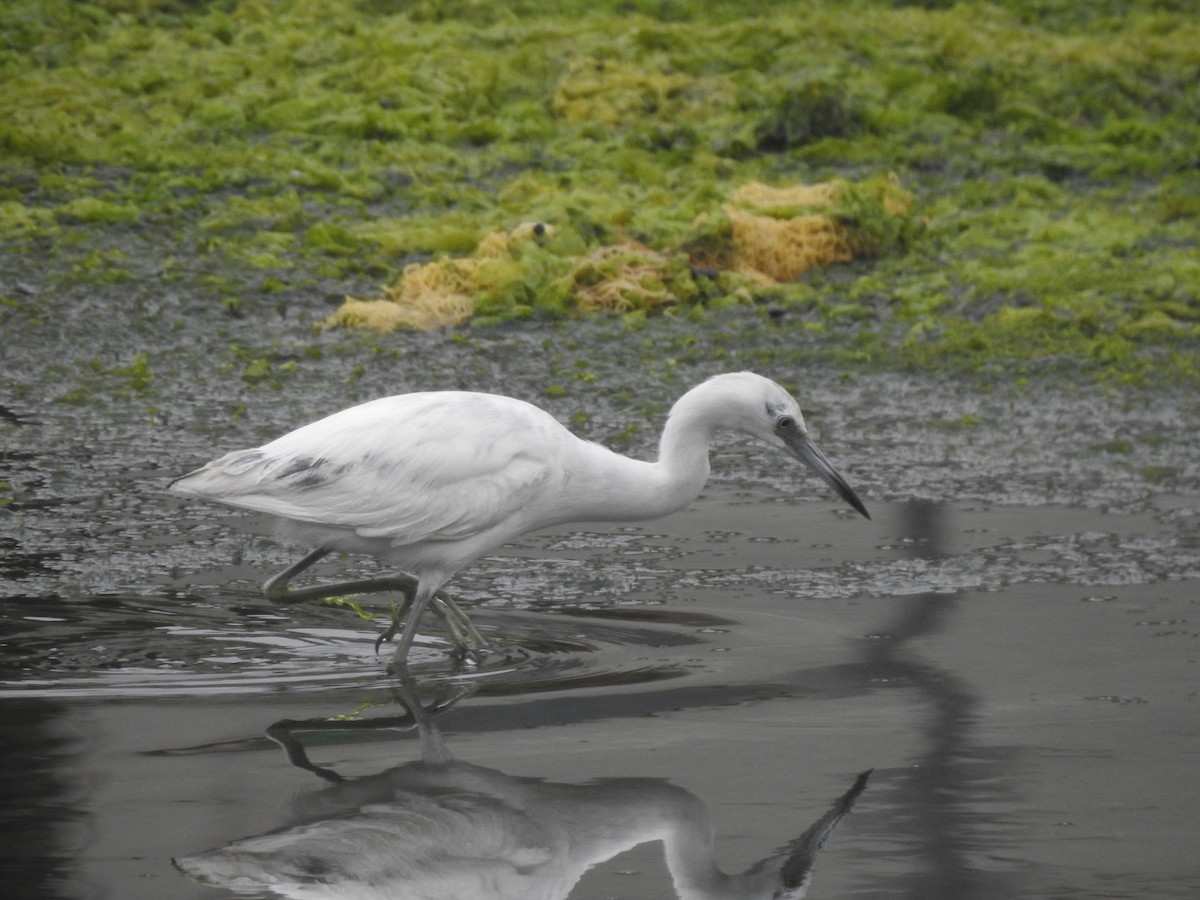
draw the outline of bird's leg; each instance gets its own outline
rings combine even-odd
[[[404,600],[392,610],[388,627],[380,634],[375,643],[375,651],[377,655],[380,647],[384,642],[390,642],[400,630],[400,623],[413,602],[415,593],[404,593]]]
[[[375,645],[376,653],[383,641],[390,641],[398,631],[400,620],[411,605],[416,592],[417,580],[411,576],[403,574],[389,578],[365,579],[289,590],[288,585],[291,579],[307,569],[331,552],[331,548],[319,547],[285,570],[264,583],[263,592],[270,601],[280,604],[290,604],[323,599],[344,594],[361,593],[382,590],[396,590],[404,595],[404,600],[394,613],[389,627],[378,638]]]
[[[439,591],[433,596],[432,607],[437,615],[441,618],[457,648],[464,653],[471,649],[485,649],[487,642],[468,617],[449,595]]]
[[[464,655],[473,649],[479,650],[487,648],[486,641],[467,616],[449,595],[439,591],[431,596],[429,606],[442,622],[452,643],[458,651]],[[403,603],[393,610],[389,627],[378,637],[375,647],[377,653],[383,642],[391,641],[400,630],[400,624],[413,601],[413,595],[407,594]]]
[[[479,685],[472,682],[443,685],[430,705],[423,705],[418,702],[412,679],[406,678],[391,688],[395,701],[404,711],[403,715],[387,716],[381,718],[281,720],[266,728],[266,736],[282,748],[293,765],[311,772],[332,783],[339,783],[346,780],[333,770],[315,765],[309,759],[307,751],[297,735],[304,732],[363,731],[387,728],[406,730],[416,726],[420,733],[423,761],[431,765],[451,763],[454,759],[444,747],[440,733],[434,729],[432,734],[427,733],[435,716],[476,691]]]
[[[327,599],[338,595],[382,591],[395,591],[404,595],[404,599],[393,613],[388,627],[376,641],[376,652],[384,641],[391,641],[400,630],[400,624],[410,612],[418,591],[418,583],[415,577],[405,574],[289,589],[290,580],[310,567],[331,552],[331,548],[322,547],[313,551],[282,572],[265,582],[263,589],[265,596],[274,603],[288,604]],[[486,647],[486,641],[460,607],[446,594],[440,591],[430,597],[433,612],[441,619],[452,642],[459,651],[464,653],[473,648],[480,649]]]
[[[441,619],[451,641],[460,653],[465,653],[468,648],[467,639],[457,620],[451,613],[446,600],[442,597],[436,594],[431,597],[430,604],[431,610]]]
[[[434,721],[437,715],[452,706],[459,700],[475,692],[477,684],[452,686],[453,693],[449,697],[437,699],[428,706],[421,705],[414,690],[415,686],[411,678],[404,678],[392,688],[393,695],[398,704],[407,711],[416,723],[420,744],[423,764],[433,766],[450,764],[455,760],[445,746],[442,735]]]
[[[423,586],[419,586],[409,606],[402,633],[394,658],[402,671],[407,667],[407,657],[417,634],[417,627],[434,591],[428,589]]]
[[[307,569],[325,556],[330,552],[329,548],[319,547],[285,570],[269,579],[264,583],[263,588],[264,595],[273,602],[280,603],[301,602],[295,598],[296,591],[288,591],[287,586],[292,578]]]
[[[388,577],[372,578],[307,587],[289,589],[288,584],[293,577],[302,572],[330,553],[332,548],[321,547],[315,550],[284,571],[265,582],[263,588],[264,595],[274,603],[291,604],[328,598],[341,595],[367,593],[381,591],[398,591],[411,598],[417,590],[417,578],[403,573]]]

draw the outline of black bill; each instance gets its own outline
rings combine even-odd
[[[785,445],[790,453],[812,469],[850,505],[865,517],[870,519],[870,515],[863,503],[845,479],[806,434],[793,432],[783,435]]]

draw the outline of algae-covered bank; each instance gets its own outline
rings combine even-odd
[[[396,0],[94,0],[10,0],[0,12],[0,311],[6,338],[72,312],[78,292],[101,286],[127,308],[194,301],[189,317],[238,317],[247,331],[287,308],[298,333],[328,318],[346,299],[401,297],[406,266],[469,257],[488,236],[543,222],[554,234],[495,264],[453,322],[486,323],[532,316],[626,315],[756,304],[802,333],[808,350],[862,365],[1073,373],[1128,380],[1194,380],[1200,336],[1200,24],[1189,2],[766,2],[400,2]],[[828,212],[784,203],[758,212],[780,222],[820,213],[861,252],[777,279],[707,264],[729,257],[730,199],[753,184],[780,191],[832,182],[852,187],[888,185],[907,198],[900,207],[849,201]],[[611,303],[590,302],[607,278]]]

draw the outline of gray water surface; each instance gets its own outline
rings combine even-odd
[[[1194,447],[1200,403],[1188,393],[1074,384],[1014,388],[805,364],[772,367],[795,334],[742,310],[699,324],[660,319],[637,331],[610,322],[530,325],[383,339],[311,331],[299,312],[251,324],[177,306],[117,308],[97,301],[28,323],[4,354],[0,459],[11,490],[0,516],[0,712],[4,721],[0,868],[7,898],[196,898],[234,895],[183,875],[171,861],[302,822],[331,821],[421,753],[395,694],[398,686],[450,706],[435,718],[455,759],[516,790],[580,798],[574,813],[602,804],[613,833],[638,834],[647,814],[619,802],[641,778],[645,797],[674,797],[711,817],[718,865],[738,872],[800,836],[868,768],[871,781],[819,856],[810,897],[1193,897],[1200,895],[1197,586],[1200,581],[1200,472]],[[473,665],[456,664],[432,622],[415,649],[415,681],[402,684],[374,644],[390,600],[366,597],[375,622],[329,607],[274,608],[259,597],[260,581],[296,558],[263,520],[166,496],[168,479],[224,451],[253,445],[347,404],[402,390],[466,387],[512,393],[546,406],[588,436],[648,456],[668,405],[684,388],[713,372],[746,367],[794,384],[823,449],[865,498],[874,519],[862,521],[798,466],[770,449],[731,441],[713,453],[714,481],[692,508],[656,523],[559,529],[530,537],[461,573],[451,585],[498,651]],[[676,896],[660,843],[650,842],[590,867],[568,896],[636,900]],[[303,725],[296,733],[313,765],[346,779],[337,785],[293,764],[265,732],[282,720],[346,722],[345,730]],[[329,560],[315,577],[374,571],[369,560]],[[123,371],[137,352],[148,354],[149,384]],[[272,379],[245,378],[247,359],[269,358]],[[645,342],[689,351],[646,364]]]

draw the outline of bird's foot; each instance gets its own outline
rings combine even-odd
[[[414,600],[414,594],[406,592],[402,601],[398,603],[393,600],[390,612],[390,620],[388,626],[380,635],[375,642],[375,652],[377,656],[381,645],[385,642],[391,642],[402,629],[402,624]]]
[[[375,654],[378,655],[380,648],[384,642],[390,642],[399,631],[399,624],[393,621],[377,638],[374,645]]]
[[[458,605],[449,595],[439,592],[430,598],[430,609],[442,622],[448,638],[454,649],[454,658],[461,663],[469,662],[477,664],[493,651],[488,642]],[[406,598],[406,603],[393,608],[389,625],[376,641],[375,650],[377,654],[383,643],[391,641],[402,629],[402,619],[411,602],[411,598]]]
[[[454,650],[453,659],[457,671],[466,671],[480,669],[489,661],[493,667],[499,665],[511,665],[527,661],[533,656],[530,652],[520,647],[491,644],[468,648],[459,647]]]

